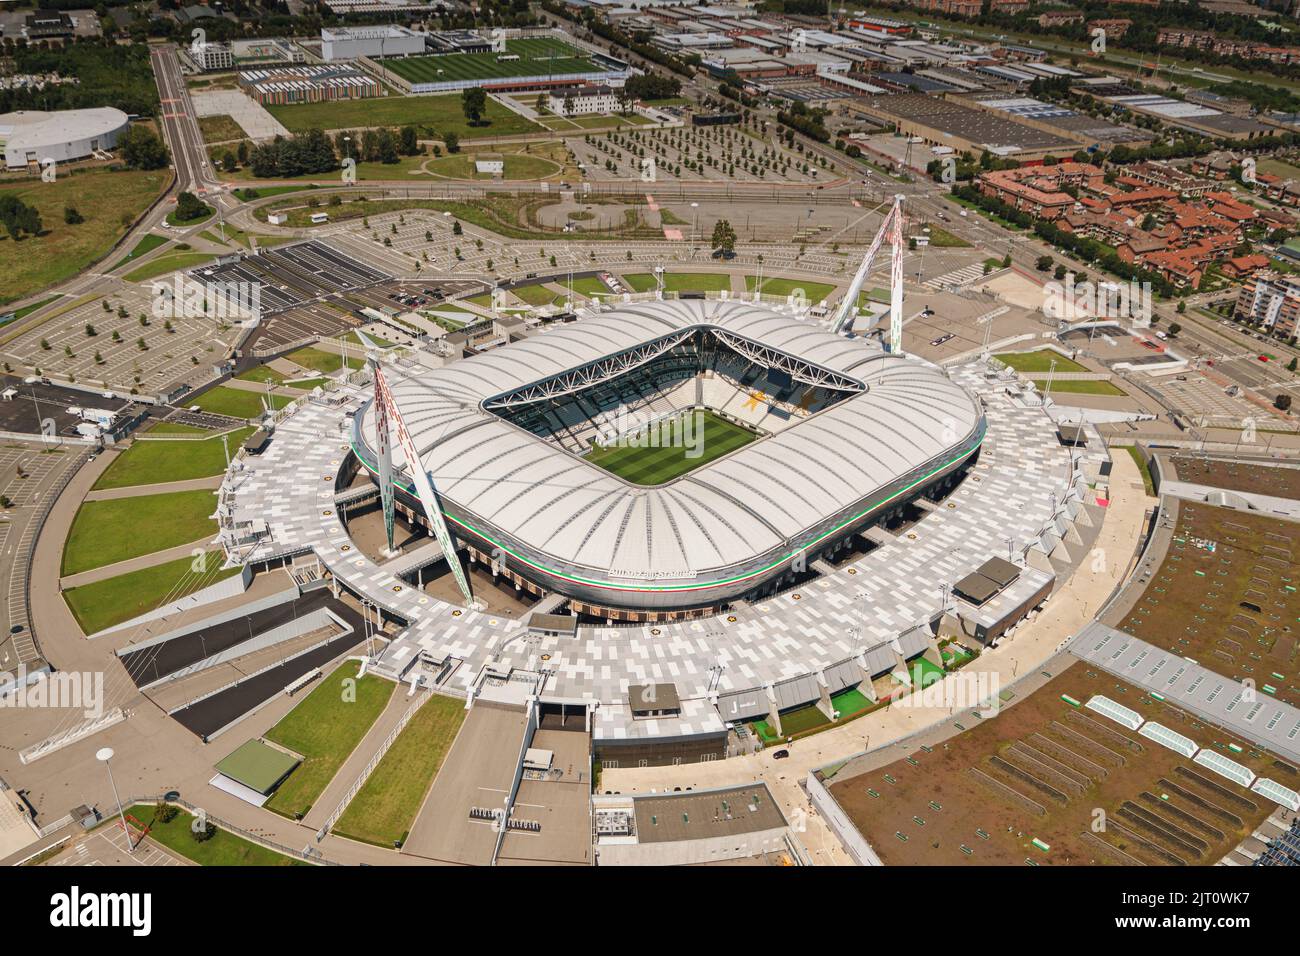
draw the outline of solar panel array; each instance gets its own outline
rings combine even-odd
[[[1258,866],[1295,866],[1300,865],[1300,820],[1293,820],[1288,830],[1270,842],[1265,850],[1256,860],[1253,865]]]

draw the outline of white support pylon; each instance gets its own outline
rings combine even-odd
[[[895,198],[892,208],[883,221],[834,316],[830,330],[839,335],[847,330],[857,312],[857,299],[868,277],[876,256],[883,243],[888,239],[892,247],[891,280],[891,350],[898,351],[901,347],[902,269],[903,248],[902,243],[903,216],[901,207],[903,196],[899,193]]]
[[[386,535],[387,551],[390,555],[395,551],[394,540],[395,511],[392,472],[391,439],[387,404],[375,401],[376,447],[378,461],[382,510]],[[367,359],[376,382],[380,378],[379,350],[366,335],[357,329],[356,334],[366,351]]]
[[[454,542],[448,528],[428,471],[424,467],[377,360],[373,365],[375,378],[375,403],[384,405],[395,429],[427,520],[441,546],[448,565],[452,571],[468,607],[477,608],[467,579],[458,559]]]
[[[903,261],[904,257],[902,202],[904,197],[900,194],[895,197],[892,222],[891,243],[892,243],[890,321],[890,354],[902,354]]]

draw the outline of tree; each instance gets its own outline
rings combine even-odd
[[[1292,404],[1292,397],[1287,394],[1278,394],[1274,401],[1274,405],[1279,411],[1288,412]]]
[[[142,125],[134,125],[119,138],[118,144],[122,151],[122,156],[127,165],[133,168],[147,170],[163,168],[169,163],[170,157],[168,149],[158,136],[149,127]]]
[[[459,138],[457,134],[453,132],[448,132],[443,136],[444,144],[449,155],[460,152]]]
[[[481,126],[483,115],[487,107],[487,97],[485,91],[480,87],[474,87],[462,91],[462,111],[470,126]]]
[[[211,214],[211,208],[195,195],[188,191],[182,191],[177,198],[177,205],[174,217],[177,222],[190,222],[204,217]]]
[[[454,235],[459,236],[463,234],[463,228],[460,222],[457,220],[453,222],[452,231]]]
[[[1054,261],[1052,257],[1048,255],[1041,255],[1036,262],[1036,267],[1038,271],[1046,272],[1051,269]]]
[[[11,193],[0,194],[0,223],[3,223],[11,238],[18,241],[25,233],[33,236],[38,235],[43,231],[43,226],[38,210],[33,206],[28,205]]]
[[[400,149],[403,154],[410,156],[419,154],[420,150],[417,133],[414,126],[408,125],[401,128],[400,133]]]
[[[67,225],[77,225],[84,222],[84,218],[74,206],[69,205],[64,208],[64,220]]]
[[[1182,327],[1179,323],[1175,322],[1169,326],[1168,333],[1169,337],[1176,337],[1180,332]]]
[[[715,223],[712,235],[712,245],[715,251],[721,252],[729,255],[734,252],[737,235],[729,220],[721,219]]]

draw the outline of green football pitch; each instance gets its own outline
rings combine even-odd
[[[506,41],[506,55],[519,58],[503,61],[498,53],[454,53],[383,60],[383,66],[404,79],[414,84],[466,80],[475,80],[601,72],[602,68],[577,49],[561,41],[544,38],[523,38]]]
[[[700,414],[692,433],[684,429],[670,431],[666,426],[660,434],[685,435],[691,439],[692,449],[682,440],[667,447],[635,447],[628,444],[619,444],[608,447],[595,446],[586,459],[632,484],[649,486],[666,483],[750,443],[759,437],[757,432],[707,411]],[[690,458],[693,451],[698,453]]]

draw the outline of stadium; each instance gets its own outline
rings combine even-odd
[[[850,549],[866,525],[899,521],[915,498],[950,492],[977,454],[987,427],[978,401],[929,363],[885,352],[870,338],[847,339],[759,306],[727,301],[683,300],[634,304],[395,383],[392,393],[454,533],[468,542],[470,556],[532,594],[559,592],[576,612],[596,619],[641,621],[712,615],[734,600],[758,598],[802,579],[815,561]],[[352,446],[358,464],[378,476],[373,401],[354,419]],[[412,524],[425,523],[400,447],[392,450],[397,508]]]

